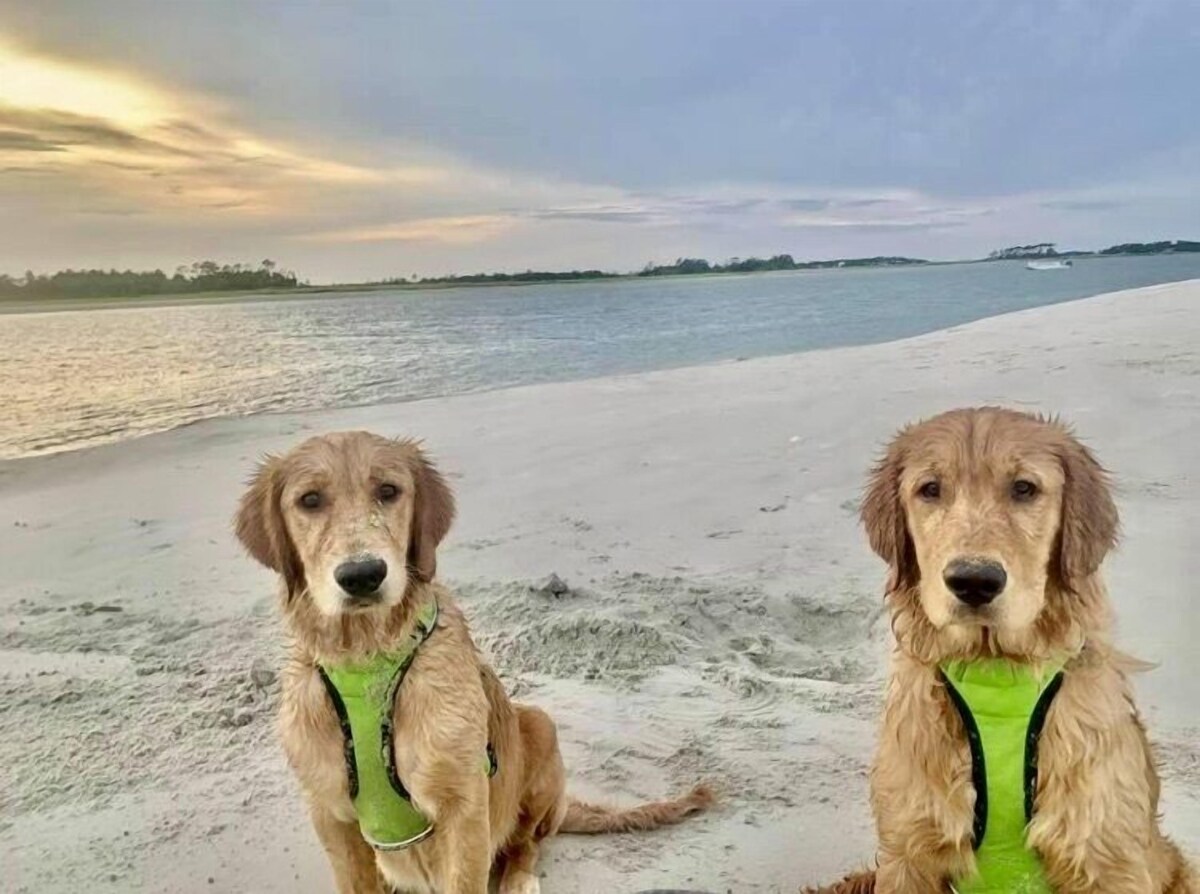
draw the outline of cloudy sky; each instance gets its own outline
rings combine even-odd
[[[249,262],[269,255],[316,282],[493,269],[598,267],[623,271],[686,254],[714,259],[788,251],[799,259],[889,254],[944,258],[975,256],[1013,242],[1048,241],[1089,248],[1131,239],[1200,238],[1200,5],[1193,0],[969,0],[830,0],[822,2],[560,0],[355,2],[223,0],[0,0],[0,273],[77,266],[165,267],[202,258]]]

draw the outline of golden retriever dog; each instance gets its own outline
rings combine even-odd
[[[566,796],[564,769],[552,720],[539,708],[511,703],[496,675],[476,651],[463,615],[448,590],[435,581],[437,548],[455,517],[454,499],[445,481],[416,443],[353,431],[310,438],[284,456],[266,458],[252,478],[235,518],[236,534],[251,556],[280,575],[282,615],[291,642],[282,681],[280,728],[285,752],[306,796],[315,830],[330,860],[339,894],[382,894],[389,891],[486,894],[492,867],[498,867],[500,894],[532,894],[540,889],[535,865],[541,842],[557,832],[594,833],[646,829],[677,822],[712,803],[711,791],[700,785],[684,797],[621,811],[582,803]],[[433,832],[398,850],[373,847],[364,836],[355,800],[354,751],[323,668],[360,664],[394,652],[417,633],[418,617],[437,611],[394,691],[382,741],[390,775]]]
[[[980,804],[965,716],[952,704],[953,688],[940,668],[1000,658],[1039,677],[1046,669],[1062,668],[1039,734],[1026,749],[1025,805],[1015,825],[1044,874],[1034,892],[1049,888],[1059,894],[1181,894],[1198,891],[1194,872],[1158,827],[1159,782],[1150,745],[1133,700],[1129,674],[1139,666],[1111,645],[1109,602],[1099,568],[1118,535],[1118,516],[1105,471],[1060,421],[987,406],[952,411],[901,430],[872,474],[860,512],[872,547],[890,566],[886,597],[896,644],[870,788],[878,835],[877,869],[819,890],[841,894],[921,894],[972,889],[981,806],[984,824],[996,805]]]

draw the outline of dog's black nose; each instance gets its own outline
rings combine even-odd
[[[347,560],[338,565],[334,572],[335,581],[348,594],[355,597],[364,597],[375,593],[386,578],[388,569],[385,561],[375,557]]]
[[[996,562],[975,560],[959,560],[949,563],[944,572],[944,580],[947,587],[961,601],[973,607],[979,607],[990,603],[1003,591],[1008,577],[1003,567]]]

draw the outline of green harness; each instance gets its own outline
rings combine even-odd
[[[393,720],[399,689],[420,645],[435,631],[438,618],[438,603],[432,598],[418,611],[415,628],[399,651],[375,655],[364,662],[335,665],[318,664],[317,669],[338,717],[344,740],[344,752],[350,792],[364,839],[374,848],[387,851],[400,850],[421,841],[433,832],[433,824],[414,804],[396,769],[393,738]],[[494,751],[489,743],[487,751],[487,773],[493,776],[497,769]]]
[[[949,661],[939,666],[946,691],[964,724],[972,761],[972,780],[976,795],[973,838],[978,874],[954,880],[953,889],[960,894],[1053,894],[1039,856],[1026,842],[1026,829],[1033,815],[1037,778],[1038,743],[1049,707],[1063,682],[1062,663],[1045,669],[1039,677],[1030,666],[1001,659],[979,659],[971,661]]]

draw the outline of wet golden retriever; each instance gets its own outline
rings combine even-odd
[[[281,575],[281,607],[291,645],[282,678],[281,731],[285,752],[309,802],[313,824],[329,858],[340,894],[382,894],[389,891],[485,894],[493,866],[498,864],[500,894],[534,894],[540,889],[535,867],[540,843],[557,832],[601,832],[646,829],[675,822],[710,805],[712,794],[701,785],[683,798],[618,811],[569,799],[554,724],[541,709],[511,703],[495,674],[476,651],[463,616],[447,589],[435,582],[437,548],[455,518],[454,500],[446,483],[416,443],[354,431],[311,438],[283,456],[264,460],[240,502],[235,532],[252,557]],[[364,659],[394,650],[414,629],[417,607],[433,599],[440,611],[435,629],[419,648],[396,697],[391,746],[395,770],[419,810],[433,822],[433,834],[403,850],[374,850],[363,837],[350,793],[344,735],[317,666]],[[490,778],[479,767],[490,745],[499,770]]]
[[[1117,539],[1118,517],[1105,471],[1060,421],[996,408],[954,410],[900,431],[871,475],[861,514],[872,547],[890,566],[887,593],[896,645],[870,790],[879,841],[877,869],[821,890],[841,894],[923,894],[948,891],[951,880],[974,872],[973,825],[976,797],[966,733],[937,670],[941,661],[992,656],[1035,665],[1065,661],[1063,682],[1046,715],[1036,757],[1036,794],[1025,842],[1041,857],[1047,881],[1058,894],[1182,894],[1197,891],[1196,876],[1158,826],[1159,779],[1127,675],[1137,666],[1110,644],[1110,608],[1099,566]]]

